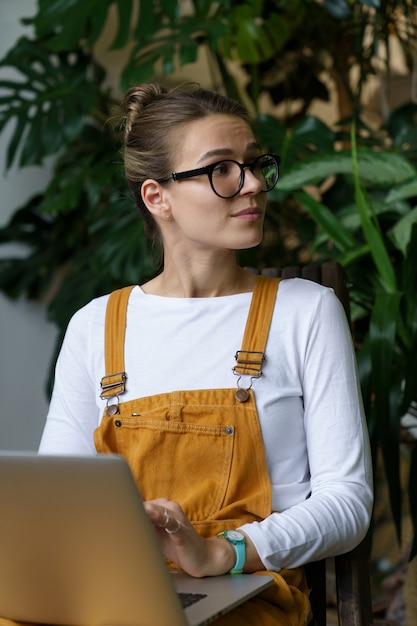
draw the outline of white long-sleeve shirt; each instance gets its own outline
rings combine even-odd
[[[367,430],[361,401],[351,336],[341,304],[332,290],[305,280],[281,280],[267,344],[263,374],[253,385],[266,453],[267,464],[272,487],[273,513],[262,522],[247,524],[242,527],[253,541],[264,564],[269,569],[292,568],[309,561],[348,551],[362,539],[369,525],[372,503],[372,474]],[[125,346],[125,369],[128,374],[127,389],[120,401],[178,390],[212,388],[236,388],[237,379],[232,370],[236,350],[240,349],[251,298],[250,293],[212,298],[172,298],[150,295],[135,287],[128,304]],[[100,423],[106,402],[100,399],[100,381],[104,374],[104,322],[108,295],[94,300],[75,314],[69,325],[57,363],[54,390],[39,453],[96,454],[92,433]]]

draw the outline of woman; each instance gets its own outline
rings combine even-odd
[[[219,624],[305,626],[311,617],[302,564],[349,550],[362,540],[368,527],[372,502],[370,457],[350,335],[341,306],[331,290],[304,280],[260,281],[236,264],[236,251],[260,244],[268,194],[278,180],[279,156],[264,155],[253,134],[247,113],[239,103],[202,89],[188,88],[168,91],[152,83],[131,89],[124,100],[126,119],[124,159],[127,181],[150,236],[162,245],[163,269],[156,277],[116,296],[98,298],[79,311],[70,322],[57,365],[55,388],[39,452],[44,453],[75,453],[120,452],[128,459],[166,558],[195,577],[213,576],[235,571],[272,573],[276,584],[271,590],[215,622]],[[247,317],[254,291],[254,311]]]

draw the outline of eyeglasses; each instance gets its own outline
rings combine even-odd
[[[245,180],[245,169],[248,168],[261,184],[260,191],[265,192],[271,191],[275,186],[279,178],[279,174],[280,156],[271,154],[264,154],[247,163],[240,163],[234,160],[223,160],[201,168],[181,172],[171,173],[172,181],[179,181],[206,174],[208,176],[211,187],[214,193],[221,198],[229,199],[237,196],[243,187]],[[171,179],[163,179],[158,182],[166,182]]]

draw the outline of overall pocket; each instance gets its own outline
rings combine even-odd
[[[138,486],[143,496],[147,500],[162,497],[178,501],[191,521],[207,520],[222,508],[227,491],[230,479],[235,441],[235,428],[229,425],[194,423],[161,419],[152,419],[130,417],[115,420],[114,435],[118,450],[128,461]]]

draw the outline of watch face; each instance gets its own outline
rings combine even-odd
[[[234,530],[228,530],[227,533],[228,537],[233,540],[240,541],[244,540],[244,536],[241,532]]]

